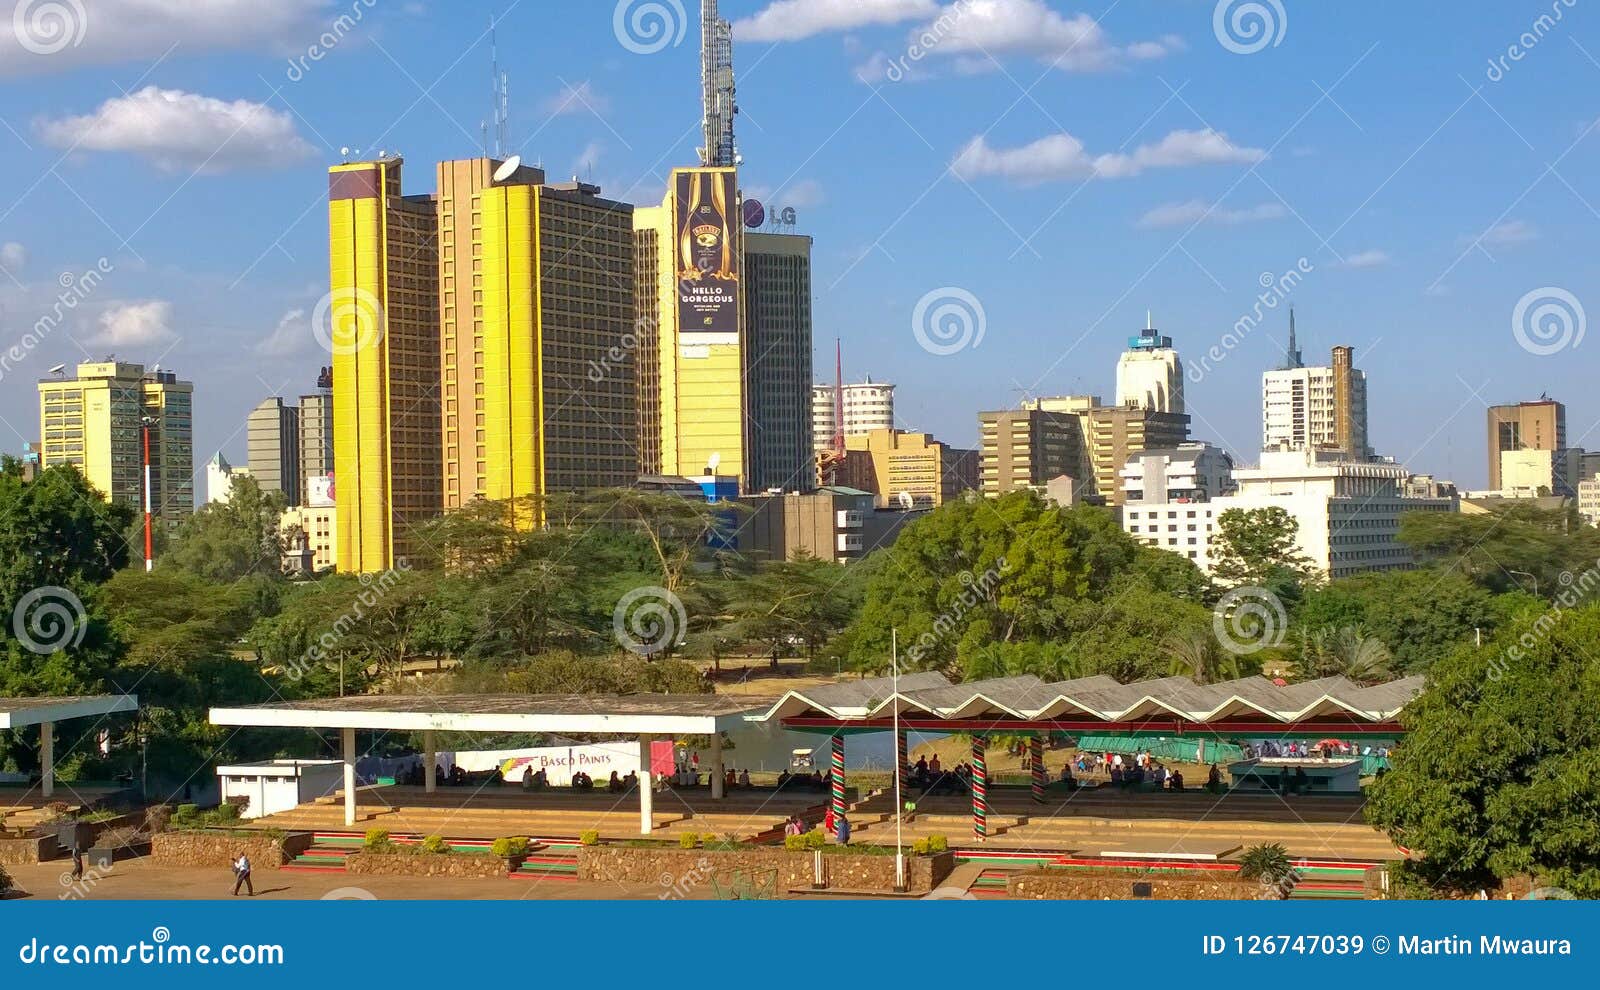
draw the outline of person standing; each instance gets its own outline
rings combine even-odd
[[[851,827],[847,815],[842,813],[836,816],[836,840],[838,845],[843,846],[848,846],[850,842]]]
[[[237,896],[242,885],[247,890],[247,896],[253,897],[253,884],[251,878],[251,864],[245,853],[241,851],[234,862],[233,867],[236,876],[236,880],[233,890],[233,895]]]
[[[71,878],[74,882],[82,881],[84,873],[84,857],[83,844],[80,838],[75,834],[72,841],[70,852],[72,865]]]

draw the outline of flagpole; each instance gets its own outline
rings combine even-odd
[[[897,647],[897,628],[891,628],[891,654],[892,688],[894,696],[893,719],[894,745],[894,808],[896,827],[896,890],[906,890],[906,874],[903,850],[903,800],[901,790],[903,771],[899,742],[900,736]]]

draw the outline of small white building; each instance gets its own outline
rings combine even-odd
[[[1172,448],[1150,449],[1134,453],[1119,473],[1125,504],[1140,502],[1205,501],[1232,493],[1236,487],[1233,475],[1234,465],[1231,457],[1226,451],[1212,444],[1197,441],[1182,444]]]
[[[223,801],[233,797],[249,797],[248,805],[241,811],[241,818],[252,819],[285,811],[334,793],[342,786],[343,764],[336,760],[308,760],[281,759],[254,763],[218,767],[216,771]]]

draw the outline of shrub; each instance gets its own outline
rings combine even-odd
[[[926,838],[918,838],[913,841],[913,855],[927,855],[930,851],[930,840]]]
[[[236,795],[226,798],[224,802],[224,806],[233,806],[236,810],[236,817],[243,817],[244,813],[248,808],[251,798],[247,795]]]
[[[700,838],[702,845],[709,846],[719,841],[716,833],[709,832],[701,833]]]
[[[804,851],[808,848],[805,835],[787,835],[784,840],[785,849],[789,851]]]
[[[384,829],[371,829],[366,832],[363,847],[364,851],[373,852],[385,852],[393,848],[389,832]]]
[[[928,851],[931,853],[943,853],[949,851],[949,845],[948,838],[941,834],[936,834],[928,836]]]
[[[448,854],[452,852],[452,848],[441,835],[428,835],[421,841],[420,848],[423,853],[435,855]]]
[[[13,882],[11,877],[4,867],[0,865],[0,896],[3,896],[13,889]]]
[[[187,804],[179,804],[170,819],[173,824],[180,826],[191,826],[199,816],[199,807],[195,804],[189,803]]]
[[[166,831],[173,818],[173,808],[169,805],[153,805],[145,810],[144,823],[145,831],[152,834]]]
[[[215,821],[223,823],[233,822],[238,820],[240,815],[240,806],[230,803],[224,803],[215,809],[213,815]]]
[[[600,837],[598,830],[586,830],[580,833],[579,840],[581,845],[588,846],[598,846]]]
[[[494,840],[491,847],[492,854],[502,858],[514,858],[526,855],[528,849],[529,841],[528,837],[502,837]]]
[[[1240,876],[1245,879],[1259,881],[1265,884],[1278,884],[1294,873],[1294,867],[1284,846],[1278,843],[1260,844],[1247,848],[1240,858]]]
[[[679,837],[679,844],[681,849],[696,849],[699,845],[699,836],[695,833],[682,833]]]

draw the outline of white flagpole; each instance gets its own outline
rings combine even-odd
[[[903,800],[901,790],[901,782],[903,774],[902,757],[900,749],[899,705],[897,647],[897,628],[891,629],[892,654],[891,658],[892,688],[894,696],[893,723],[894,780],[896,835],[896,890],[906,890],[906,874],[903,850]]]

